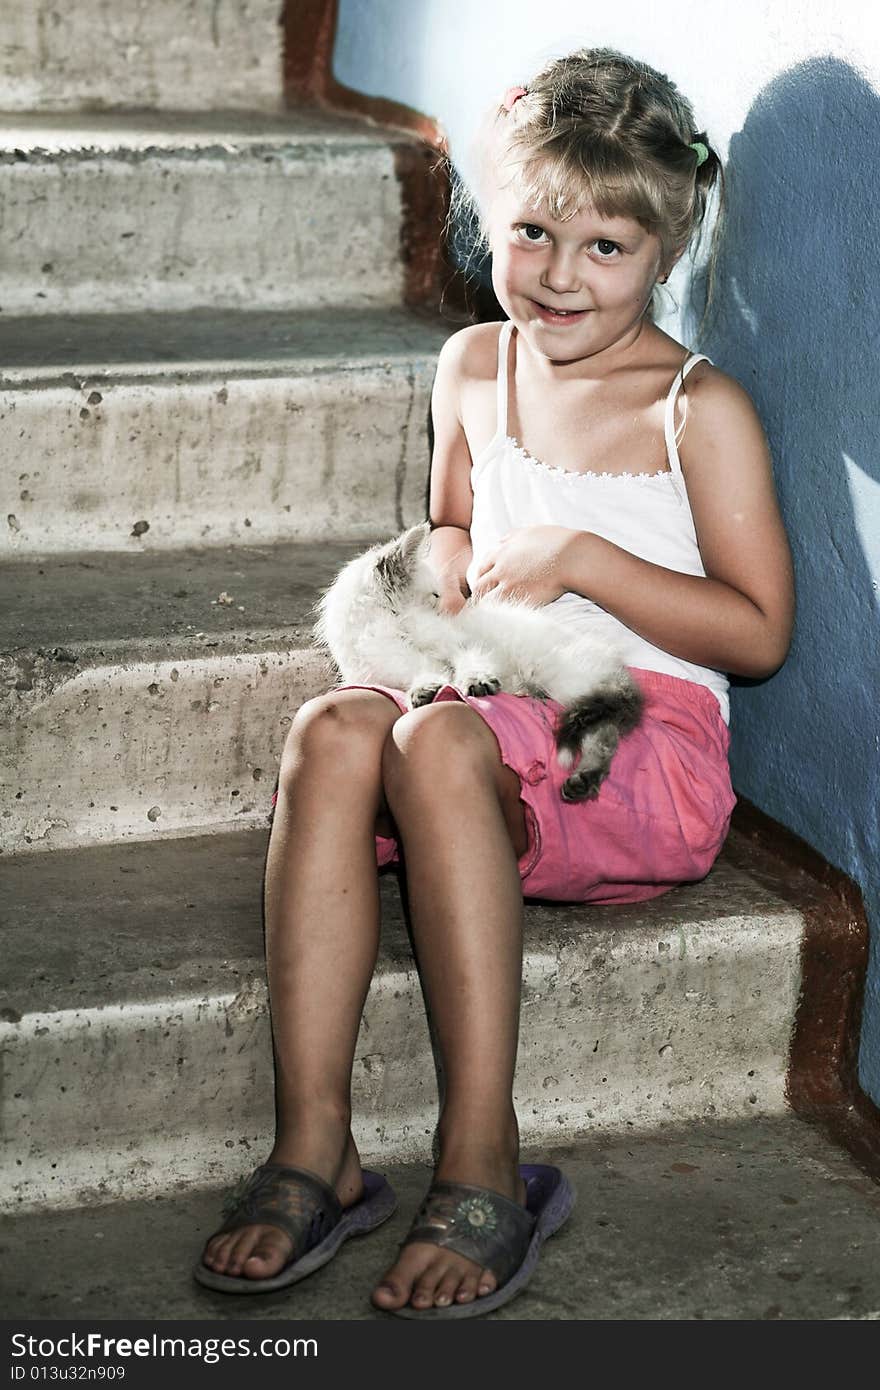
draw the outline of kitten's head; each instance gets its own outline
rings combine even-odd
[[[430,525],[426,522],[407,531],[387,542],[371,547],[345,564],[333,582],[321,595],[314,608],[313,634],[317,644],[329,650],[340,671],[346,669],[351,650],[380,615],[400,615],[408,604],[438,606],[438,584],[427,560],[430,543]]]
[[[413,527],[371,552],[373,579],[384,601],[395,611],[404,600],[421,601],[436,607],[439,596],[436,576],[427,559],[430,547],[430,522],[424,522]]]

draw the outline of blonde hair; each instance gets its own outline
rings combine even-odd
[[[700,328],[705,324],[713,298],[724,201],[724,177],[721,162],[704,131],[696,131],[692,107],[667,76],[610,48],[583,49],[546,64],[513,103],[492,108],[481,132],[476,195],[459,179],[454,179],[450,219],[457,226],[470,225],[473,235],[464,266],[489,248],[488,213],[500,173],[507,169],[525,203],[561,222],[574,215],[589,202],[601,217],[628,216],[659,238],[665,271],[699,232],[693,254],[699,247],[710,192],[718,184],[719,204],[707,267],[707,300]],[[692,143],[704,145],[709,155],[700,163]],[[656,291],[648,310],[650,317],[656,311]]]

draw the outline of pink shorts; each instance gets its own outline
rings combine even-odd
[[[682,883],[702,879],[709,872],[726,838],[736,798],[732,788],[728,760],[730,734],[711,689],[667,674],[630,667],[645,697],[644,713],[638,727],[622,739],[596,799],[574,803],[562,800],[560,789],[568,773],[557,761],[554,735],[555,717],[561,707],[555,702],[502,693],[486,697],[467,696],[448,684],[436,694],[435,702],[459,699],[477,711],[495,734],[503,763],[519,775],[529,844],[518,863],[524,896],[569,902],[632,903],[654,898]],[[396,839],[376,836],[377,863],[380,867],[400,862]],[[349,685],[342,689],[375,689],[406,709],[404,692],[389,687]]]

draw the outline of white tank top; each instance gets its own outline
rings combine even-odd
[[[471,467],[473,510],[470,532],[474,555],[466,577],[472,587],[481,561],[509,530],[526,525],[553,524],[594,532],[643,559],[686,574],[705,576],[678,452],[673,407],[683,379],[704,354],[692,354],[677,373],[665,403],[665,435],[670,470],[656,473],[611,473],[577,472],[535,460],[507,432],[508,388],[508,350],[513,324],[506,320],[499,333],[497,385],[497,426],[495,435]],[[569,591],[548,606],[559,621],[614,641],[626,665],[662,672],[709,687],[717,697],[724,722],[729,725],[729,683],[725,673],[684,660],[654,646],[589,599]]]

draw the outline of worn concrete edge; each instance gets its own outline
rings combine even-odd
[[[818,1126],[831,1141],[844,1148],[871,1179],[880,1184],[880,1110],[861,1089],[858,1080],[858,1057],[869,944],[869,926],[859,885],[843,871],[826,860],[814,847],[739,794],[728,845],[731,859],[761,882],[790,901],[802,914],[804,925],[801,952],[802,990],[795,1021],[786,1090],[791,1107],[801,1118]]]
[[[315,109],[310,120],[298,120],[296,111],[276,114],[218,110],[202,113],[190,111],[121,109],[110,112],[0,113],[0,167],[116,160],[131,165],[160,157],[189,163],[215,158],[227,165],[230,159],[262,159],[282,155],[325,158],[326,154],[372,156],[396,146],[418,148],[418,138],[411,132],[393,127],[384,128],[354,113]]]
[[[262,656],[308,654],[313,648],[309,618],[308,613],[284,628],[259,630],[239,628],[224,632],[213,631],[210,635],[157,633],[149,637],[78,640],[65,646],[44,644],[39,647],[16,643],[4,644],[0,652],[0,668],[22,657],[37,656],[56,663],[49,686],[54,690],[69,680],[88,671],[112,667],[152,666],[155,662],[191,661],[207,658],[242,656],[258,659]],[[69,649],[74,644],[76,653]]]

